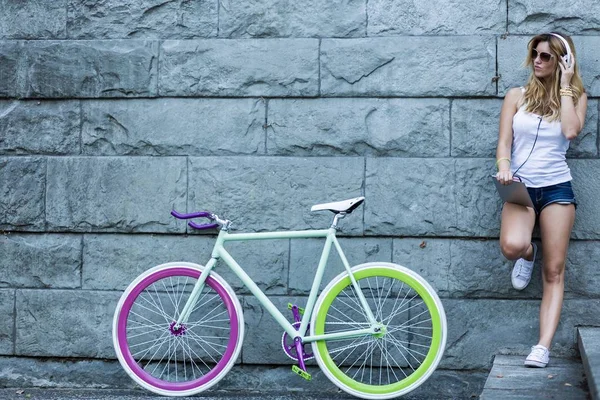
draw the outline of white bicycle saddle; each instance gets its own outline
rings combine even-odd
[[[345,212],[346,213],[350,213],[361,204],[364,202],[365,198],[361,196],[356,198],[335,202],[319,204],[311,207],[311,211],[329,210],[335,213]]]

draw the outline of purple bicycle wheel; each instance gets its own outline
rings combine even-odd
[[[232,366],[241,345],[243,329],[241,325],[243,319],[239,302],[218,280],[208,277],[188,320],[178,328],[175,323],[201,273],[199,269],[182,266],[172,266],[154,270],[125,292],[115,317],[115,345],[121,363],[128,373],[143,387],[160,394],[190,394],[202,391],[218,381]]]

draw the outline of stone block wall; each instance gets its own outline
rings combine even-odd
[[[32,360],[79,360],[83,371],[94,365],[108,365],[118,373],[111,341],[111,318],[120,293],[137,274],[159,263],[177,260],[206,263],[215,236],[194,234],[168,214],[172,208],[180,211],[211,210],[233,220],[239,232],[328,227],[330,215],[308,211],[313,204],[365,195],[366,203],[342,222],[341,242],[351,263],[381,260],[402,264],[419,272],[440,292],[449,319],[449,337],[443,368],[459,370],[488,369],[494,353],[522,353],[537,339],[537,315],[541,292],[539,263],[531,287],[520,293],[510,288],[510,264],[498,250],[500,204],[491,184],[499,113],[507,89],[523,84],[528,72],[520,67],[530,35],[554,29],[572,35],[589,99],[586,127],[568,152],[579,206],[567,264],[566,299],[554,353],[575,355],[575,325],[600,325],[600,248],[599,69],[600,3],[595,0],[578,0],[565,5],[532,0],[484,0],[476,3],[445,0],[418,2],[400,0],[288,1],[223,0],[173,1],[137,0],[89,2],[78,0],[36,1],[0,0],[0,320],[0,386],[45,375],[43,366],[31,367]],[[232,244],[232,253],[278,305],[306,300],[321,244],[313,239]],[[280,346],[280,330],[226,268],[216,268],[239,292],[246,313],[247,335],[241,358],[243,364],[288,364]],[[334,259],[325,280],[342,270]]]

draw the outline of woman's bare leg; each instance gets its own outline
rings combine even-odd
[[[540,227],[543,250],[543,268],[542,272],[543,282],[543,293],[540,311],[540,339],[539,343],[549,349],[558,325],[563,302],[565,262],[571,233],[575,217],[575,209],[574,205],[551,204],[543,209],[540,216]]]
[[[505,203],[502,212],[500,238],[500,247],[502,252],[507,259],[512,260],[523,258],[531,260],[533,256],[533,249],[531,245],[531,238],[535,223],[535,213],[533,209],[523,206],[511,203]]]

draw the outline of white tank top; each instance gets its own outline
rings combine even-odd
[[[570,142],[562,133],[560,121],[548,122],[538,115],[525,111],[525,106],[521,106],[513,118],[513,136],[511,162],[511,170],[513,174],[525,162],[523,166],[518,170],[517,174],[526,186],[534,188],[545,187],[572,180],[569,167],[566,162],[566,155]],[[539,133],[536,142],[536,134],[539,127]],[[525,161],[529,155],[529,159]]]

